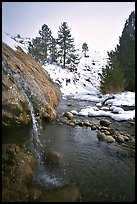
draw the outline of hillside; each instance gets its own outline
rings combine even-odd
[[[61,97],[61,94],[58,86],[52,80],[46,71],[37,63],[32,59],[20,48],[16,42],[9,41],[10,46],[2,42],[2,118],[3,126],[12,126],[10,125],[16,126],[30,123],[33,118],[34,112],[39,118],[45,118],[49,120],[55,118],[56,116],[55,106],[57,105]]]
[[[89,52],[86,54],[90,57],[84,57],[84,54],[79,49],[78,53],[81,59],[77,67],[71,67],[64,69],[60,66],[56,64],[48,64],[48,63],[44,66],[43,67],[50,75],[53,80],[58,84],[59,84],[63,95],[70,95],[72,96],[80,94],[93,95],[99,94],[100,79],[100,75],[102,71],[102,68],[106,65],[107,61],[107,59],[103,59],[100,54],[96,51]],[[27,37],[28,38],[22,38],[21,36],[17,37],[12,36],[8,34],[3,34],[3,41],[13,48],[15,49],[15,46],[20,46],[27,54],[27,49],[29,41],[31,41],[31,39]]]

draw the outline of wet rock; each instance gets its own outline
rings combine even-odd
[[[71,122],[70,121],[69,125],[74,127],[75,125],[75,123]]]
[[[121,134],[118,130],[114,130],[114,137],[117,138],[119,136],[121,136]]]
[[[104,141],[108,143],[116,142],[115,141],[115,139],[111,136],[110,135],[106,135],[105,132],[98,131],[97,133],[97,137],[100,141]],[[104,129],[103,131],[105,131]]]
[[[109,120],[103,119],[101,120],[100,121],[100,125],[103,126],[108,127],[111,123]]]
[[[2,187],[3,185],[2,193],[3,197],[2,195],[3,202],[27,202],[29,195],[27,185],[28,182],[31,182],[32,177],[33,173],[33,169],[36,165],[37,163],[36,158],[20,146],[16,144],[6,144],[2,146]]]
[[[63,117],[66,117],[71,120],[73,118],[73,114],[71,112],[68,112],[64,113]]]
[[[76,119],[75,124],[78,125],[82,122],[78,119]]]
[[[91,130],[96,130],[96,125],[91,124],[93,125],[91,125]]]
[[[71,121],[72,123],[76,124],[77,122],[75,118],[72,118]]]
[[[102,130],[101,129],[100,125],[96,125],[96,129],[98,130]]]
[[[124,137],[123,135],[124,141],[128,142],[129,141],[129,137],[125,135]]]
[[[84,120],[83,123],[83,125],[87,126],[91,126],[90,122],[88,120]]]
[[[50,150],[50,151],[44,153],[43,155],[43,159],[45,163],[45,164],[53,166],[59,166],[63,161],[63,156],[59,153],[55,151]]]
[[[61,93],[58,86],[51,79],[48,74],[36,61],[31,58],[19,47],[15,50],[14,50],[4,43],[2,43],[2,126],[18,126],[25,125],[31,123],[31,119],[30,110],[26,97],[23,90],[23,84],[27,84],[27,88],[26,88],[25,92],[29,97],[33,105],[35,112],[39,114],[40,117],[49,120],[54,120],[57,115],[55,108],[61,98]]]
[[[100,140],[105,141],[106,137],[105,133],[100,131],[98,131],[97,134],[97,138]]]
[[[105,134],[108,135],[110,135],[110,132],[107,130],[105,130]]]
[[[115,130],[113,128],[109,128],[109,130],[108,130],[112,136],[113,135],[114,135]]]
[[[122,143],[124,142],[124,137],[122,135],[118,135],[120,136],[117,136],[116,141]]]
[[[10,185],[7,187],[3,187],[2,192],[2,202],[26,202],[28,201],[29,193],[28,195],[28,190],[26,186],[20,183],[15,183],[11,181],[9,181]]]
[[[65,123],[67,123],[67,117],[62,117],[60,120],[60,122]]]
[[[42,193],[40,189],[34,188],[30,188],[28,194],[29,192],[29,201],[34,201],[38,199],[40,198],[38,197],[40,197]]]
[[[115,142],[115,139],[111,136],[106,136],[105,139],[106,142],[109,143]]]
[[[131,137],[130,142],[134,144],[135,144],[135,138],[133,137]]]
[[[49,192],[47,192],[41,196],[41,202],[80,202],[81,198],[81,196],[78,188],[74,185],[67,185],[56,189]]]
[[[84,122],[82,121],[80,121],[79,124],[79,126],[84,126]]]

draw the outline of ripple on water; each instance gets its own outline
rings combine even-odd
[[[59,152],[63,155],[65,165],[64,168],[66,173],[66,177],[70,183],[76,183],[81,191],[82,201],[129,201],[133,200],[135,195],[134,191],[135,187],[135,160],[134,155],[130,154],[128,145],[124,147],[116,142],[111,144],[104,142],[98,140],[96,136],[96,131],[91,131],[90,128],[75,126],[77,127],[73,127],[66,125],[60,125],[56,124],[52,125],[49,124],[45,131],[45,137],[48,141],[49,137],[52,142],[46,144],[46,149],[51,148]],[[61,177],[65,180],[62,173]]]

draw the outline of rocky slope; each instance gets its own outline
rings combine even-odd
[[[20,125],[29,124],[31,121],[30,106],[34,105],[33,106],[34,111],[36,115],[40,118],[45,118],[51,120],[56,117],[56,113],[55,108],[59,101],[61,97],[61,93],[58,87],[51,79],[46,71],[37,63],[32,59],[19,47],[14,50],[6,44],[2,42],[2,126],[16,126]]]

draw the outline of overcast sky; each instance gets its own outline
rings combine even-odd
[[[21,36],[34,38],[40,35],[38,32],[41,28],[43,24],[47,24],[51,30],[54,38],[57,38],[58,31],[59,27],[63,22],[67,22],[69,28],[70,28],[72,36],[74,40],[76,47],[81,49],[83,43],[85,42],[89,45],[89,50],[95,50],[101,53],[107,53],[107,51],[114,50],[119,40],[119,36],[121,36],[124,25],[129,16],[132,11],[135,11],[135,2],[2,2],[2,30],[7,33],[14,35],[20,34]]]

